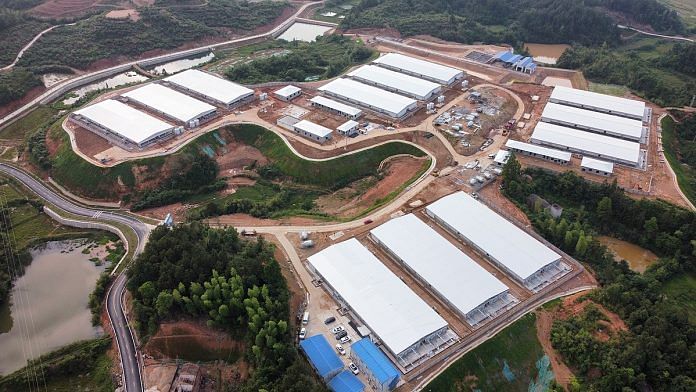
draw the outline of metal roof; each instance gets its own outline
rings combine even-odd
[[[365,387],[363,383],[349,370],[344,370],[329,381],[328,386],[332,391],[337,392],[360,392],[364,391]]]
[[[543,122],[539,122],[535,128],[531,138],[533,142],[564,146],[577,150],[636,164],[638,163],[640,154],[640,145],[639,143],[616,138],[562,126]]]
[[[370,231],[371,234],[438,293],[457,308],[463,314],[467,314],[488,300],[508,290],[505,285],[425,223],[412,214],[408,214],[391,220]]]
[[[229,105],[254,93],[254,91],[241,85],[199,70],[194,69],[190,69],[165,78],[164,80],[175,84],[215,100]]]
[[[332,81],[319,88],[319,90],[328,92],[340,97],[353,101],[359,102],[369,107],[377,108],[397,117],[401,116],[409,109],[417,104],[417,100],[400,95],[372,86],[349,79],[341,78]]]
[[[362,362],[370,371],[379,384],[390,383],[395,379],[400,377],[400,373],[377,346],[368,338],[364,338],[350,345],[351,353],[358,357]]]
[[[645,103],[640,101],[623,98],[582,90],[561,86],[555,86],[549,99],[559,101],[572,103],[578,105],[582,105],[587,107],[598,108],[630,116],[641,118],[644,117]]]
[[[113,132],[122,136],[139,145],[152,138],[171,130],[173,126],[146,113],[133,108],[125,104],[115,100],[105,100],[75,111],[75,114],[82,116],[99,125]]]
[[[337,130],[342,132],[346,132],[360,125],[359,124],[358,122],[353,120],[349,120],[337,127]]]
[[[301,130],[316,136],[322,138],[329,136],[332,132],[332,130],[318,124],[311,122],[307,120],[302,120],[294,124],[294,127]]]
[[[494,162],[504,165],[508,160],[510,155],[510,151],[504,150],[499,150],[496,154],[494,158]]]
[[[403,70],[412,73],[422,75],[443,84],[449,84],[452,80],[461,77],[464,72],[458,69],[427,61],[404,55],[397,53],[388,53],[376,59],[373,63],[382,64],[394,68]]]
[[[509,139],[506,143],[506,147],[545,156],[569,162],[571,159],[572,154],[570,152],[562,151],[541,146]]]
[[[425,208],[431,213],[443,221],[502,265],[522,279],[527,279],[540,269],[560,259],[561,256],[533,237],[480,202],[463,192],[456,192],[433,203]]]
[[[324,335],[318,334],[300,341],[300,346],[305,353],[312,364],[322,378],[344,367],[343,363],[327,340]]]
[[[310,101],[346,114],[350,116],[356,116],[361,114],[362,110],[342,103],[322,96],[314,96]]]
[[[597,170],[608,173],[613,173],[614,164],[610,162],[599,160],[593,158],[587,157],[583,157],[581,163],[581,167],[588,168],[588,169]]]
[[[284,97],[288,97],[302,90],[298,87],[293,85],[287,85],[278,90],[274,91],[274,94]]]
[[[541,117],[544,122],[547,118],[552,121],[557,121],[575,125],[579,128],[587,129],[593,131],[605,132],[636,140],[640,140],[643,126],[642,121],[599,112],[592,111],[570,106],[549,102],[544,109]]]
[[[349,73],[349,76],[402,92],[407,93],[420,99],[424,99],[436,92],[440,90],[440,85],[436,83],[405,74],[390,70],[385,68],[372,65],[365,65]]]
[[[512,52],[508,51],[502,51],[498,53],[497,53],[495,57],[496,58],[504,62],[506,62],[515,55]]]
[[[338,293],[393,354],[397,355],[433,333],[447,326],[447,322],[356,239],[351,239],[329,247],[309,257],[308,261],[321,275],[326,282]]]
[[[136,101],[144,105],[159,111],[171,117],[183,122],[188,122],[216,110],[214,106],[159,84],[151,83],[127,92],[121,95]]]

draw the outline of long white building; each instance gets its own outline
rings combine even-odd
[[[317,107],[335,114],[345,117],[349,119],[354,120],[358,119],[362,114],[362,110],[322,96],[314,96],[310,101],[312,106]]]
[[[331,139],[332,130],[320,125],[307,120],[301,120],[293,125],[293,128],[296,133],[304,137],[318,142],[323,143]]]
[[[116,100],[105,100],[76,111],[71,115],[71,120],[83,127],[111,141],[122,143],[127,146],[132,145],[142,148],[173,136],[174,132],[174,126]]]
[[[365,107],[377,112],[382,113],[394,118],[399,118],[403,117],[410,111],[416,108],[417,104],[417,100],[400,95],[369,85],[345,78],[342,78],[331,81],[318,89],[328,94]]]
[[[191,69],[172,75],[162,80],[170,84],[175,88],[179,89],[187,93],[215,103],[228,108],[253,99],[254,95],[254,91],[248,88],[238,84],[203,71],[195,69]]]
[[[487,257],[507,273],[533,291],[537,291],[570,270],[561,260],[561,256],[533,237],[480,202],[463,192],[457,192],[440,199],[425,208],[426,214],[430,216],[437,222],[456,236],[461,238]]]
[[[546,160],[563,165],[568,164],[571,160],[572,154],[566,151],[562,151],[541,146],[534,144],[526,143],[510,139],[505,143],[508,150],[524,155]]]
[[[156,83],[151,83],[122,94],[122,96],[152,110],[173,120],[184,123],[190,126],[194,126],[208,118],[214,116],[217,110],[214,106],[179,92]]]
[[[532,143],[550,146],[569,151],[604,159],[623,164],[635,167],[639,165],[641,158],[640,144],[639,143],[557,125],[543,122],[539,122],[535,128],[530,140]]]
[[[589,110],[620,116],[631,118],[642,121],[645,115],[645,102],[618,97],[577,89],[561,86],[555,86],[550,97],[550,102],[577,107]]]
[[[453,342],[456,337],[449,329],[445,320],[393,273],[356,239],[351,239],[331,246],[313,255],[308,258],[310,268],[321,277],[325,286],[340,303],[349,308],[377,337],[404,368],[409,369]]]
[[[450,85],[459,79],[464,78],[464,72],[458,69],[435,63],[396,53],[388,53],[377,58],[374,63],[387,68],[445,85]]]
[[[583,109],[572,106],[563,105],[550,102],[545,107],[541,116],[542,121],[592,132],[634,141],[640,141],[643,133],[643,126],[642,121]]]
[[[488,319],[498,315],[519,301],[509,294],[508,287],[413,214],[409,214],[391,220],[370,231],[370,237],[388,253],[422,281],[426,287],[430,288],[446,303],[457,311],[470,325],[475,326]]]
[[[365,83],[379,87],[383,89],[412,97],[419,100],[429,100],[441,90],[441,86],[436,83],[385,68],[372,65],[365,65],[349,73],[348,76]]]

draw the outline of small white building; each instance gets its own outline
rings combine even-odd
[[[581,163],[581,170],[584,172],[595,174],[603,176],[611,176],[613,173],[614,164],[610,162],[599,160],[593,158],[587,157],[583,157]]]
[[[338,127],[337,126],[337,131],[341,134],[345,136],[351,136],[358,133],[359,123],[356,121],[352,120],[348,120],[342,124]]]
[[[495,156],[494,159],[494,163],[498,166],[504,166],[507,162],[510,156],[511,152],[506,150],[499,150]]]
[[[289,85],[277,90],[273,94],[280,100],[288,102],[301,95],[302,91],[300,88],[293,85]]]
[[[331,139],[332,130],[320,125],[307,120],[302,120],[294,124],[294,131],[298,134],[309,139],[323,143]]]

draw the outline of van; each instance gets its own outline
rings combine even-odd
[[[302,323],[303,325],[307,325],[309,320],[309,312],[304,312],[303,318],[302,319]]]

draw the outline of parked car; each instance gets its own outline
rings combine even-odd
[[[306,332],[306,328],[301,328],[299,335],[299,339],[305,339],[307,331]]]
[[[332,316],[325,319],[324,323],[327,325],[332,323],[336,321],[336,318]]]
[[[346,355],[346,351],[345,350],[341,344],[336,344],[336,348],[340,355]]]
[[[356,365],[352,362],[349,365],[350,370],[356,375],[360,373],[360,372]]]
[[[348,335],[349,334],[345,331],[342,331],[335,335],[336,339],[336,340],[340,340]]]
[[[338,325],[340,326],[335,327],[331,330],[332,332],[332,333],[336,334],[340,332],[345,331],[345,329],[342,325]]]
[[[345,336],[340,339],[340,343],[345,344],[351,341],[352,340],[350,336]]]
[[[371,219],[366,219],[365,221],[364,219],[364,224],[369,224],[373,223],[373,220]]]

